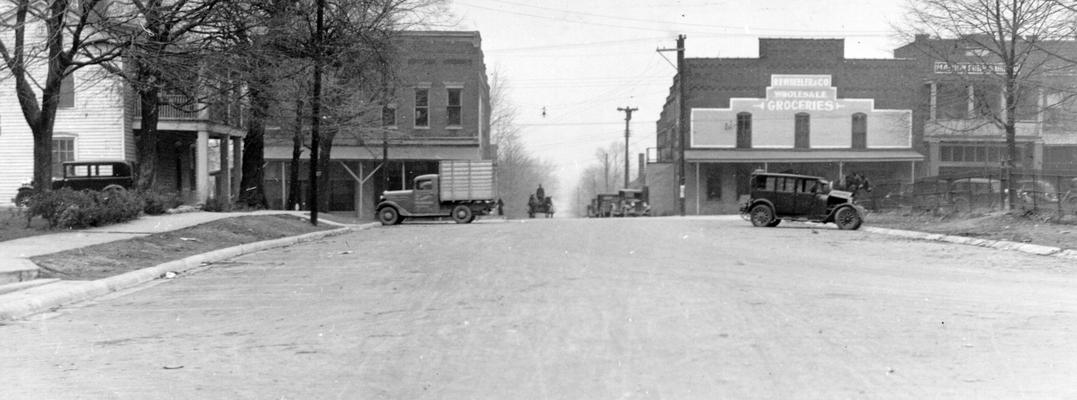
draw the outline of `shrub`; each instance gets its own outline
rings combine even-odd
[[[143,210],[143,202],[137,195],[126,191],[116,191],[102,192],[86,190],[76,191],[69,188],[63,188],[58,190],[40,192],[33,195],[29,201],[28,218],[40,216],[48,221],[50,228],[80,228],[106,225],[123,222],[137,218]]]
[[[170,192],[159,192],[147,191],[139,193],[139,196],[144,202],[143,212],[148,215],[158,215],[166,213],[169,210],[180,206],[182,202],[178,194]]]

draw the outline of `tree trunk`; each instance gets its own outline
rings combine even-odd
[[[248,207],[260,209],[269,208],[265,193],[264,184],[264,146],[265,122],[269,106],[269,100],[263,86],[251,88],[251,102],[252,106],[250,114],[248,132],[244,139],[241,188],[237,202],[243,203]],[[264,84],[266,82],[260,82],[255,85]]]
[[[155,189],[157,156],[159,105],[159,90],[151,85],[138,92],[141,106],[141,128],[136,138],[136,144],[138,160],[137,188],[142,191],[150,191]]]
[[[1016,144],[1016,111],[1017,97],[1015,92],[1017,78],[1015,74],[1011,63],[1007,65],[1007,76],[1005,84],[1005,102],[1006,112],[1004,124],[1005,136],[1008,157],[1008,161],[1004,164],[1004,178],[1007,183],[1007,198],[1010,210],[1014,209],[1017,203],[1017,183],[1014,177],[1013,173],[1021,161],[1016,158],[1018,154]],[[1025,169],[1029,166],[1023,166]]]
[[[289,185],[288,194],[287,209],[295,209],[301,202],[300,166],[303,142],[302,127],[303,116],[302,111],[305,104],[301,98],[296,100],[296,113],[293,137],[293,149],[288,180]]]
[[[329,207],[330,203],[332,189],[330,184],[331,154],[333,139],[333,135],[323,135],[320,145],[319,164],[319,169],[322,173],[319,178],[318,184],[319,192],[318,196],[319,200],[319,210],[327,212],[331,211]]]
[[[33,130],[33,146],[34,164],[33,187],[38,190],[51,190],[52,180],[52,161],[51,157],[52,133],[52,123],[45,127],[47,121],[41,120]]]

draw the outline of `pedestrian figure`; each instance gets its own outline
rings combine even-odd
[[[498,198],[496,204],[497,208],[497,212],[499,216],[503,216],[503,202],[501,198]]]

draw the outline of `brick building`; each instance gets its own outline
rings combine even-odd
[[[396,55],[393,68],[396,79],[394,100],[387,102],[380,126],[364,127],[362,133],[337,133],[331,154],[330,175],[330,211],[353,211],[361,215],[371,215],[379,195],[385,190],[409,189],[415,176],[437,172],[439,160],[471,160],[492,159],[495,153],[490,144],[489,91],[479,31],[407,31],[395,39]],[[292,155],[291,136],[278,130],[267,133],[265,156],[268,163],[266,169],[266,193],[271,208],[282,208],[288,196],[288,170]],[[308,173],[306,161],[301,164],[302,197],[306,198]],[[387,152],[389,162],[382,168],[382,152]],[[310,160],[304,149],[303,159]]]
[[[895,50],[895,57],[915,60],[916,77],[908,84],[916,89],[925,113],[923,145],[927,159],[925,175],[973,173],[998,169],[1006,157],[1005,132],[993,119],[1006,117],[1007,107],[1002,88],[1004,65],[983,46],[994,46],[989,39],[974,36],[963,39],[940,39],[918,34],[914,41]],[[1035,41],[1034,46],[1043,51],[1033,51],[1025,62],[1020,75],[1015,136],[1018,152],[1015,164],[1018,168],[1067,172],[1077,171],[1077,111],[1071,98],[1077,90],[1073,77],[1077,72],[1069,60],[1077,58],[1077,41]],[[1019,42],[1018,46],[1033,45],[1029,42]]]
[[[837,182],[850,173],[860,173],[876,181],[912,181],[923,161],[921,142],[924,113],[917,109],[919,89],[910,83],[916,79],[915,60],[889,59],[845,59],[842,39],[759,39],[759,58],[687,58],[684,76],[684,97],[687,125],[684,151],[677,131],[680,97],[674,84],[657,123],[657,160],[646,169],[652,204],[657,215],[678,214],[682,195],[686,215],[736,213],[740,196],[747,194],[747,177],[753,170],[786,171],[822,176]],[[682,152],[684,164],[684,188],[678,186]]]

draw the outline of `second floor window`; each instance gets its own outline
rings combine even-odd
[[[743,112],[737,114],[736,137],[736,148],[752,148],[752,143],[751,139],[752,131],[752,118],[751,113]]]
[[[415,127],[429,127],[429,88],[417,88],[415,91],[415,121],[414,123]]]
[[[810,148],[810,116],[806,113],[797,113],[795,116],[795,139],[794,148],[801,149],[805,149]]]
[[[458,88],[449,88],[447,91],[448,99],[446,111],[447,119],[447,125],[451,127],[457,127],[462,125],[461,104],[461,97],[462,89]]]
[[[383,126],[388,127],[396,127],[396,110],[394,106],[388,105],[383,107],[382,120]]]
[[[74,90],[75,84],[74,75],[72,72],[62,79],[59,95],[59,101],[58,108],[70,108],[74,107],[75,95]]]
[[[866,149],[867,118],[866,114],[862,113],[856,113],[852,115],[851,142],[851,147],[854,149]]]
[[[54,177],[63,177],[63,162],[74,161],[75,147],[74,149],[75,139],[72,137],[54,137],[52,140],[52,169]]]

